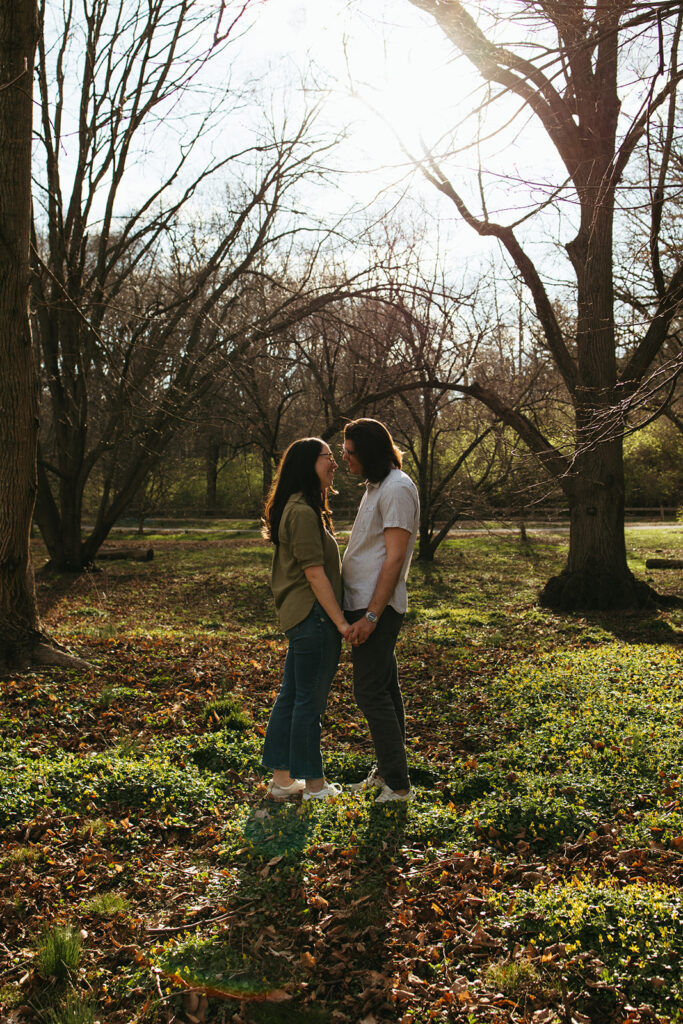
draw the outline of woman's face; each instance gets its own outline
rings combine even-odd
[[[323,490],[332,486],[335,472],[338,465],[331,450],[328,445],[323,445],[315,464],[315,469]]]

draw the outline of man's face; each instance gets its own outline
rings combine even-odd
[[[364,474],[362,465],[355,452],[355,447],[353,443],[350,439],[345,438],[342,450],[342,457],[349,472],[353,475],[363,476]]]

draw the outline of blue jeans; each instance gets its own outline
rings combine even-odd
[[[303,621],[285,632],[289,642],[281,687],[269,719],[263,749],[262,766],[271,770],[288,770],[293,778],[316,779],[324,776],[320,745],[321,733],[321,717],[326,707],[330,686],[338,665],[341,647],[341,634],[316,600],[310,613]]]

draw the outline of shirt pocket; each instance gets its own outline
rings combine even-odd
[[[378,503],[376,498],[371,501],[366,502],[363,507],[359,511],[359,519],[366,522],[370,522],[376,515]]]

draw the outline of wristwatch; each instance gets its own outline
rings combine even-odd
[[[368,610],[365,614],[365,619],[371,623],[376,624],[378,620],[378,616],[373,612]]]

